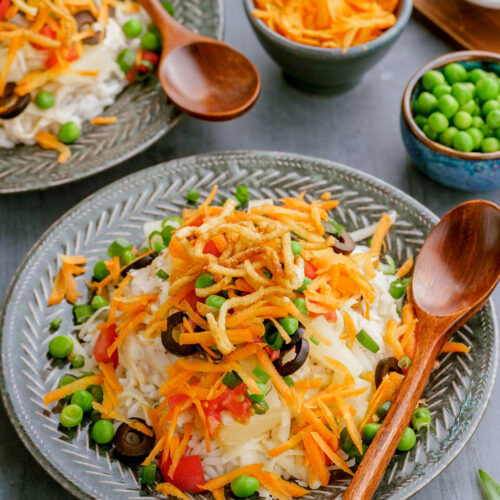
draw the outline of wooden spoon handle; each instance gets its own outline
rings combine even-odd
[[[371,499],[398,445],[405,428],[409,424],[412,413],[416,407],[426,385],[434,364],[443,344],[444,340],[433,345],[419,346],[416,356],[410,368],[382,425],[364,456],[342,500],[367,500]],[[441,337],[436,331],[436,338]]]

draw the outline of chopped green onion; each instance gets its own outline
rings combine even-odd
[[[161,232],[159,231],[154,231],[149,234],[148,239],[149,246],[150,248],[154,248],[154,244],[158,241],[163,243],[163,237]],[[153,241],[154,236],[155,237],[159,237],[157,239]]]
[[[320,343],[319,339],[313,335],[311,335],[310,339],[315,345],[319,345]]]
[[[392,404],[391,400],[387,401],[383,404],[376,410],[376,415],[380,418],[378,419],[383,420],[387,414]]]
[[[386,255],[385,258],[387,262],[387,264],[385,264],[380,261],[378,265],[378,270],[382,272],[383,274],[388,275],[392,275],[396,274],[396,267],[394,259],[389,255]]]
[[[227,386],[228,388],[233,389],[242,383],[242,379],[240,377],[237,372],[233,371],[226,373],[222,380],[223,384]]]
[[[270,375],[259,365],[257,365],[255,369],[254,368],[253,373],[261,382],[266,383],[270,380]]]
[[[245,186],[241,185],[240,185],[236,187],[235,199],[239,202],[239,208],[249,202],[249,194],[248,190]]]
[[[98,310],[109,305],[109,302],[104,297],[97,295],[92,298],[92,299],[90,304],[94,310]]]
[[[265,400],[258,402],[254,402],[252,403],[252,407],[254,410],[256,414],[261,415],[265,414],[268,410],[269,406]]]
[[[164,9],[172,16],[174,16],[175,12],[175,10],[171,1],[162,1],[161,3]]]
[[[264,342],[273,350],[278,350],[282,347],[283,343],[283,339],[279,333],[274,327],[271,322],[270,326],[266,326],[266,331],[263,337]]]
[[[199,190],[195,189],[191,189],[186,195],[186,199],[188,203],[193,204],[195,204],[196,203],[198,199],[200,194]]]
[[[159,254],[168,247],[161,242],[158,241],[154,243],[154,248],[155,252]]]
[[[54,332],[55,331],[57,331],[60,327],[62,323],[63,319],[58,316],[57,315],[50,323],[50,330]]]
[[[409,357],[405,356],[404,356],[399,359],[398,364],[399,368],[406,371],[407,370],[408,370],[412,363]]]
[[[295,241],[292,241],[291,244],[291,249],[294,256],[300,255],[302,251],[302,246],[299,242]]]
[[[123,253],[127,250],[131,250],[134,246],[125,239],[126,238],[119,237],[110,245],[107,252],[108,256],[112,258],[116,256],[121,257]]]
[[[74,305],[73,308],[74,319],[76,324],[82,324],[86,322],[94,313],[94,308],[90,305],[87,304],[83,305]]]
[[[100,282],[101,281],[107,277],[110,273],[110,272],[107,268],[105,263],[103,260],[99,260],[101,261],[96,262],[93,272],[95,279]]]
[[[283,377],[284,380],[288,386],[294,386],[294,382],[292,378],[290,376],[287,376]]]
[[[328,222],[329,226],[325,224],[325,230],[328,234],[332,234],[335,236],[340,236],[341,234],[345,229],[345,227],[338,223],[333,219],[332,218],[328,218]]]
[[[161,223],[161,227],[162,229],[166,226],[169,221],[175,221],[179,223],[179,227],[183,225],[184,221],[179,217],[175,216],[171,216],[164,219],[163,220]]]
[[[402,317],[402,312],[398,309],[397,308],[396,312],[401,319]]]
[[[134,66],[136,58],[136,54],[129,49],[125,48],[119,53],[116,61],[120,68],[125,74],[129,72],[132,67]]]
[[[164,244],[168,247],[170,243],[172,237],[172,233],[177,229],[172,226],[168,225],[163,228],[163,229],[161,233],[163,240]]]
[[[269,269],[265,269],[262,271],[265,277],[269,279],[272,279],[273,276],[270,270]]]
[[[169,275],[163,270],[161,269],[156,272],[156,276],[160,278],[161,280],[165,281],[169,279]]]
[[[124,266],[126,266],[133,262],[136,258],[136,254],[131,250],[125,250],[120,256],[120,263]]]
[[[499,483],[483,470],[479,469],[478,472],[481,481],[483,485],[485,491],[487,495],[490,500],[496,500],[500,499],[500,483]]]
[[[157,466],[154,462],[144,466],[142,466],[141,475],[141,483],[144,485],[153,485],[154,483],[156,472]]]
[[[389,292],[392,297],[396,300],[401,299],[404,295],[407,288],[411,282],[411,278],[404,279],[398,278],[390,284]]]
[[[260,393],[251,393],[248,388],[247,386],[246,393],[247,397],[252,401],[255,402],[259,402],[263,401],[268,391],[266,393],[266,389],[267,389],[265,384],[261,382],[256,383],[260,391]]]
[[[304,293],[307,287],[312,281],[310,278],[306,277],[305,276],[303,283],[299,289],[295,290],[298,293]]]
[[[362,329],[356,336],[356,338],[361,345],[369,350],[374,353],[378,352],[380,348],[378,344],[370,337],[366,331]]]

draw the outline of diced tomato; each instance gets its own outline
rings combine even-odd
[[[107,349],[112,345],[117,336],[115,325],[111,325],[111,326],[105,329],[100,333],[95,345],[94,350],[94,356],[96,360],[101,363],[107,363],[112,362],[115,368],[118,364],[118,350],[114,351],[110,358],[107,353]]]
[[[218,258],[222,254],[217,247],[215,243],[212,240],[205,244],[203,251],[204,254],[211,254]]]
[[[57,35],[57,34],[49,25],[45,24],[40,30],[40,34],[47,37],[52,39],[56,39]],[[39,45],[35,43],[30,44],[37,50],[46,50],[47,48],[43,46]]]
[[[210,435],[214,435],[221,422],[221,412],[225,410],[230,412],[234,419],[242,423],[246,423],[250,416],[251,403],[246,394],[246,386],[241,384],[234,389],[227,389],[217,398],[213,400],[204,402],[203,406],[209,426]]]
[[[160,468],[163,478],[184,492],[189,493],[198,493],[202,491],[197,485],[205,484],[205,478],[200,457],[199,455],[182,456],[172,478],[168,476],[168,470],[172,461],[168,460]]]
[[[186,300],[192,309],[195,311],[197,310],[197,303],[199,300],[199,299],[196,294],[196,292],[194,289],[185,296]]]
[[[145,49],[142,53],[142,60],[150,62],[154,68],[156,67],[159,61],[159,55],[152,51],[146,50]],[[137,67],[137,71],[140,73],[146,73],[150,71],[150,68],[146,65],[139,64]]]
[[[136,81],[134,70],[134,68],[131,68],[129,72],[126,75],[126,80],[133,83],[134,82]]]
[[[189,224],[191,226],[198,227],[202,225],[204,221],[204,217],[203,215],[199,215],[196,219]],[[188,219],[185,219],[184,222],[185,223]]]
[[[280,351],[278,350],[271,349],[270,347],[267,347],[265,348],[270,358],[273,363],[276,359],[278,359],[280,355]]]
[[[332,323],[337,321],[337,315],[336,311],[332,311],[323,315],[328,322]]]
[[[7,11],[11,4],[11,0],[0,0],[0,21],[3,21],[6,11]]]
[[[172,407],[178,405],[176,404],[181,404],[188,400],[190,398],[186,395],[182,394],[177,394],[169,399],[168,402],[169,406]]]
[[[51,52],[45,62],[45,66],[48,70],[49,69],[56,65],[58,61],[58,60],[57,56],[55,52]],[[78,53],[74,47],[70,47],[67,51],[65,57],[64,57],[68,62],[72,62],[78,59],[79,57]]]
[[[314,265],[307,261],[304,261],[304,270],[305,276],[311,279],[312,280],[316,278],[317,276],[316,272],[317,268]]]
[[[68,62],[72,62],[78,59],[79,59],[79,55],[75,48],[72,45],[68,50],[65,56],[65,58]]]

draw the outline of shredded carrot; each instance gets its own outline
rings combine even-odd
[[[337,404],[345,423],[348,433],[356,447],[362,456],[363,453],[361,436],[354,422],[352,415],[349,410],[345,401],[339,394],[335,394],[335,400]]]
[[[170,483],[166,482],[168,483],[162,483],[156,486],[156,490],[168,497],[171,496],[184,500],[191,500],[188,496],[176,487]]]
[[[62,266],[55,278],[50,296],[48,301],[48,305],[55,305],[61,302],[64,298],[71,303],[75,303],[80,296],[77,291],[76,281],[73,277],[86,272],[81,266],[85,265],[87,261],[83,256],[70,256],[60,255]]]
[[[98,363],[100,369],[104,376],[105,380],[112,389],[117,393],[122,393],[123,389],[116,376],[115,371],[113,363]]]
[[[156,443],[154,447],[146,458],[141,464],[143,466],[149,465],[154,459],[162,449],[165,441],[165,436],[162,436]]]
[[[460,342],[455,342],[449,341],[444,344],[444,345],[441,351],[441,353],[466,353],[470,351],[470,348],[464,344]]]
[[[302,407],[302,415],[307,423],[323,437],[334,448],[336,448],[338,444],[338,439],[321,421],[314,413],[311,409],[306,406]]]
[[[213,496],[215,500],[225,500],[224,488],[218,488],[220,489],[213,490],[212,493]]]
[[[378,224],[374,234],[371,241],[370,250],[373,255],[377,257],[379,256],[383,246],[385,238],[392,224],[392,221],[388,215],[384,213],[381,218]]]
[[[397,337],[397,326],[396,321],[392,319],[387,323],[386,328],[386,332],[384,337],[384,341],[393,349],[394,355],[398,360],[404,356],[404,351]]]
[[[269,455],[274,458],[278,456],[288,450],[294,448],[302,441],[303,431],[296,434],[280,445],[272,449],[268,450]]]
[[[306,433],[303,436],[304,447],[307,455],[310,461],[309,470],[309,483],[312,488],[314,484],[316,476],[324,487],[329,483],[330,473],[326,467],[323,452],[311,435]]]
[[[353,473],[349,467],[343,459],[337,455],[333,449],[329,446],[317,432],[311,432],[311,435],[314,439],[318,445],[325,454],[335,465],[343,470],[348,474],[353,475]]]
[[[260,472],[265,464],[259,463],[251,465],[245,466],[232,470],[234,471],[229,472],[209,481],[205,484],[201,485],[198,485],[201,489],[213,491],[225,486],[230,483],[240,475],[247,475],[252,476]]]
[[[104,380],[103,375],[91,375],[76,380],[51,392],[47,393],[44,397],[44,404],[47,406],[52,403],[72,394],[79,390],[83,390],[92,385],[100,385]]]
[[[192,424],[188,423],[183,437],[178,446],[174,451],[172,455],[172,463],[169,469],[168,474],[169,477],[173,477],[176,469],[181,459],[185,453],[187,448],[188,443],[191,436]]]
[[[108,125],[117,123],[118,119],[116,116],[98,116],[100,117],[95,117],[90,120],[91,125]]]
[[[396,274],[396,277],[402,277],[408,274],[411,270],[413,266],[414,260],[412,255],[411,257],[406,260],[399,269]]]

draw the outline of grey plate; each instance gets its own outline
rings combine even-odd
[[[71,323],[71,309],[67,304],[48,309],[46,303],[57,267],[57,253],[84,254],[89,258],[87,280],[96,260],[103,256],[112,240],[119,236],[141,242],[143,222],[176,214],[184,204],[183,195],[191,188],[197,188],[206,196],[213,184],[219,184],[218,201],[233,193],[236,185],[243,183],[248,186],[252,198],[277,198],[307,190],[308,196],[315,197],[327,189],[341,202],[335,217],[350,230],[364,226],[378,220],[384,210],[394,209],[400,214],[388,241],[389,251],[400,264],[409,255],[415,255],[437,218],[430,211],[402,192],[368,175],[332,162],[288,154],[264,152],[233,152],[192,157],[159,165],[129,176],[101,190],[72,209],[46,232],[21,265],[9,289],[0,318],[2,363],[1,386],[4,402],[11,420],[24,443],[49,474],[79,498],[119,499],[140,498],[134,471],[112,458],[107,447],[96,448],[89,444],[87,428],[79,429],[71,440],[58,429],[58,415],[48,412],[42,402],[43,394],[54,388],[63,371],[52,368],[47,356],[48,324],[56,314],[64,319],[63,333]],[[406,499],[438,475],[460,452],[477,427],[491,394],[497,366],[496,355],[498,340],[492,303],[490,301],[456,336],[472,348],[467,355],[443,355],[439,369],[434,371],[424,396],[432,412],[434,425],[432,431],[419,437],[417,445],[411,452],[395,456],[376,495],[378,499]],[[343,480],[307,496],[312,499],[340,497],[346,486]],[[83,279],[79,278],[79,288],[83,291]]]
[[[38,146],[20,145],[12,149],[0,148],[0,193],[13,193],[47,188],[75,181],[92,175],[117,165],[145,149],[174,127],[182,115],[179,109],[167,99],[157,79],[153,79],[142,84],[135,84],[128,87],[118,96],[114,103],[105,110],[104,115],[117,116],[118,122],[113,125],[96,127],[85,121],[81,137],[71,148],[73,156],[64,164],[57,163],[57,152],[44,150]],[[177,19],[192,30],[213,38],[222,39],[224,28],[224,11],[223,0],[173,0]]]

